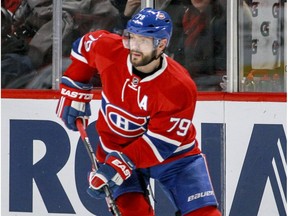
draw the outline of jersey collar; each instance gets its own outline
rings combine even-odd
[[[163,73],[167,67],[168,63],[167,65],[167,55],[165,54],[162,55],[163,58],[162,67],[157,71],[151,75],[146,77],[139,82],[145,82],[150,81],[154,79]],[[127,58],[127,64],[128,70],[130,75],[133,76],[132,67],[133,67],[131,62],[130,59],[130,53]]]

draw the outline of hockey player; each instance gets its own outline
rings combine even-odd
[[[89,194],[97,198],[105,197],[103,186],[108,185],[111,189],[122,216],[152,216],[154,213],[145,192],[150,177],[159,181],[165,189],[169,198],[182,215],[188,216],[201,215],[217,216],[222,215],[217,208],[217,203],[211,183],[204,156],[198,147],[195,128],[192,123],[197,94],[195,85],[188,73],[182,66],[164,54],[165,48],[169,45],[172,29],[172,20],[166,12],[148,8],[144,8],[129,21],[122,37],[102,30],[88,33],[74,43],[71,57],[73,61],[63,76],[61,82],[61,96],[57,108],[57,114],[65,123],[68,128],[76,131],[75,118],[83,118],[86,123],[91,113],[89,103],[92,98],[92,86],[89,82],[94,73],[99,73],[102,81],[102,101],[96,126],[99,136],[99,144],[96,151],[99,167],[98,171],[92,170],[89,176]]]

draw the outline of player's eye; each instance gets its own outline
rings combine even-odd
[[[152,43],[151,42],[150,38],[146,38],[144,37],[138,38],[131,36],[130,39],[130,43],[136,44],[140,46],[144,45],[148,45]]]

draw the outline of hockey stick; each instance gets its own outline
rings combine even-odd
[[[93,166],[95,169],[96,170],[98,169],[97,160],[92,147],[85,129],[83,125],[82,119],[78,118],[76,120],[76,125],[78,130],[79,130],[81,138],[83,142],[88,154]],[[107,184],[103,188],[104,191],[106,196],[106,200],[109,210],[113,215],[117,216],[121,216],[121,214],[114,200],[110,189]]]

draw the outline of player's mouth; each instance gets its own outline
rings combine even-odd
[[[141,57],[143,55],[139,52],[132,51],[131,53],[132,57]]]

